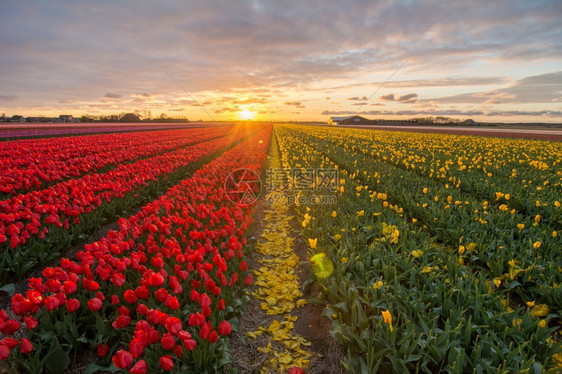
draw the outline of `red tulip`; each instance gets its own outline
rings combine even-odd
[[[80,303],[78,299],[69,299],[68,301],[67,299],[66,305],[68,312],[72,313],[79,309],[80,305]]]
[[[126,290],[123,297],[124,297],[125,301],[126,301],[131,304],[135,303],[137,301],[137,297],[134,291],[130,289]]]
[[[129,373],[134,374],[146,374],[147,372],[147,365],[145,361],[143,360],[139,360],[129,371]]]
[[[170,317],[166,323],[166,327],[169,332],[173,334],[178,334],[182,329],[182,324],[180,319],[176,317]]]
[[[173,367],[174,365],[172,357],[168,355],[164,356],[163,356],[159,358],[161,368],[165,371],[170,371]]]
[[[186,349],[190,351],[194,350],[196,347],[196,341],[191,339],[187,339],[182,341]]]
[[[99,344],[97,348],[97,355],[100,357],[105,357],[109,351],[110,347],[109,345],[105,344]]]
[[[27,329],[31,330],[37,327],[38,325],[38,321],[35,319],[31,317],[26,316],[24,319]]]
[[[289,368],[288,374],[306,374],[306,372],[302,369],[298,367],[294,366],[296,367],[293,367]]]
[[[21,343],[20,349],[23,354],[25,354],[29,353],[33,350],[33,346],[31,342],[26,338],[22,338]]]
[[[150,296],[149,289],[145,286],[140,286],[135,289],[135,293],[138,299],[145,299],[149,297]]]
[[[56,297],[52,296],[48,296],[45,300],[45,305],[48,311],[51,311],[55,309],[59,306],[59,301]]]
[[[205,322],[205,318],[202,314],[198,313],[192,313],[189,318],[188,321],[189,326],[199,326],[204,324]]]
[[[219,324],[218,331],[221,335],[226,336],[230,334],[232,330],[230,323],[225,320]]]
[[[0,344],[3,345],[7,346],[10,349],[17,347],[18,343],[19,343],[17,339],[6,337],[1,340],[0,339]]]
[[[154,344],[160,340],[160,333],[155,329],[151,329],[147,331],[148,342],[151,344]]]
[[[155,295],[158,301],[162,303],[166,301],[169,295],[168,291],[162,287],[155,292]]]
[[[209,335],[208,337],[208,341],[211,343],[214,343],[218,341],[218,336],[217,331],[213,330]]]
[[[162,347],[167,350],[171,350],[174,346],[176,342],[175,338],[172,334],[168,333],[167,333],[162,336],[161,343]]]
[[[10,350],[7,346],[3,345],[0,345],[0,361],[6,360],[5,359],[9,357],[10,351]]]
[[[208,338],[210,333],[211,333],[211,327],[210,322],[208,322],[203,324],[200,330],[199,335],[202,339],[206,339]]]
[[[252,274],[251,274],[245,279],[244,283],[247,287],[248,286],[252,284]]]
[[[111,297],[111,303],[112,305],[116,305],[120,303],[119,298],[117,295],[113,294]]]
[[[202,293],[200,299],[200,305],[203,307],[209,307],[211,304],[211,299],[206,293]]]
[[[112,357],[112,360],[115,366],[122,369],[126,369],[132,365],[133,359],[131,353],[121,349]]]
[[[114,285],[118,287],[120,287],[124,284],[126,280],[124,275],[123,274],[118,272],[114,272],[112,276],[111,275],[111,280]]]
[[[161,274],[157,273],[153,273],[149,278],[149,284],[152,286],[156,287],[160,287],[164,282],[164,278]]]
[[[145,304],[139,303],[137,306],[136,310],[139,315],[146,316],[146,315],[148,311],[148,309]]]
[[[142,354],[144,350],[145,346],[141,341],[140,339],[135,338],[130,341],[129,346],[129,350],[132,355],[133,358],[135,359],[139,358]]]
[[[64,282],[63,287],[64,292],[68,295],[72,294],[77,291],[77,286],[75,282],[68,280]]]
[[[87,304],[88,308],[92,311],[95,312],[101,309],[102,305],[102,300],[96,297],[89,300]]]
[[[166,301],[165,304],[165,305],[173,310],[175,310],[179,309],[179,303],[177,297],[173,296],[169,296]]]
[[[121,315],[116,318],[116,320],[112,323],[112,327],[113,327],[116,329],[120,329],[125,327],[129,325],[131,321],[131,317],[130,317],[127,315]]]
[[[120,306],[118,309],[118,314],[121,315],[125,315],[129,316],[130,314],[130,310],[125,306]]]

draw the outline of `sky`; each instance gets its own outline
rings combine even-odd
[[[97,115],[137,111],[143,115],[177,117],[206,121],[243,119],[287,121],[327,121],[330,116],[362,115],[368,118],[397,119],[443,116],[481,121],[562,123],[562,1],[489,1],[466,0],[458,1],[293,0],[121,1],[1,0],[0,5],[0,113],[30,116]]]

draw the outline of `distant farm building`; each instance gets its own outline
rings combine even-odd
[[[372,121],[360,116],[356,115],[355,116],[341,117],[330,117],[327,124],[339,126],[340,125],[371,125]]]
[[[17,122],[21,123],[25,122],[25,117],[24,117],[20,115],[13,115],[9,120],[8,118],[8,122]]]
[[[472,119],[468,119],[464,121],[460,124],[467,126],[480,126],[478,125],[480,124]]]
[[[59,122],[75,122],[73,116],[71,115],[60,115],[58,119]]]
[[[130,123],[141,122],[141,119],[136,114],[132,113],[128,113],[124,115],[118,120],[121,122],[126,122]]]
[[[407,126],[418,125],[418,120],[372,120],[356,115],[355,116],[341,117],[330,117],[328,121],[329,125],[341,126],[350,125],[348,126],[359,125],[365,125],[388,126]]]

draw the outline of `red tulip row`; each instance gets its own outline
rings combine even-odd
[[[67,180],[40,191],[34,191],[0,202],[0,251],[3,255],[0,270],[0,282],[23,277],[27,271],[35,265],[57,257],[60,251],[58,241],[67,245],[91,226],[100,224],[106,211],[129,204],[133,193],[139,192],[150,183],[152,185],[174,173],[226,147],[235,139],[246,135],[242,131],[188,147],[182,148],[150,158],[142,159],[130,164],[122,164],[111,170],[101,174],[95,173],[76,179]],[[103,204],[103,209],[93,212]]]
[[[222,338],[231,332],[237,306],[243,294],[243,283],[251,283],[251,275],[246,276],[247,267],[243,259],[244,234],[251,222],[250,206],[233,203],[224,188],[228,173],[242,166],[259,174],[265,163],[271,131],[270,125],[197,171],[194,175],[169,190],[167,194],[147,205],[138,213],[128,219],[122,218],[118,221],[120,229],[109,233],[99,241],[87,245],[77,254],[78,262],[62,259],[60,267],[44,269],[42,278],[31,278],[27,293],[13,296],[11,312],[0,311],[0,332],[6,336],[0,342],[0,369],[40,372],[46,367],[50,370],[65,358],[72,347],[94,346],[100,358],[99,365],[110,364],[134,374],[160,371],[197,372],[216,370],[221,364],[217,359],[225,354],[226,340]]]
[[[6,196],[35,189],[44,188],[47,184],[86,174],[109,165],[117,165],[123,162],[154,155],[169,151],[173,149],[218,137],[224,135],[225,129],[215,128],[199,128],[197,129],[183,129],[153,132],[135,132],[115,134],[17,140],[0,143],[0,192]]]
[[[65,227],[79,223],[81,215],[89,213],[104,202],[108,202],[113,198],[122,198],[129,192],[144,185],[149,181],[155,181],[161,176],[172,172],[178,168],[189,164],[224,147],[233,140],[229,136],[224,136],[217,139],[200,143],[129,164],[121,164],[116,168],[101,174],[94,173],[75,179],[71,179],[57,184],[43,190],[32,191],[24,195],[18,195],[8,200],[0,201],[0,248],[8,246],[13,249],[24,244],[29,237],[37,235],[42,238],[47,234],[50,226]],[[199,139],[205,139],[206,135],[200,134]]]

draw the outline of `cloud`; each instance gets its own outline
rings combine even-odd
[[[383,95],[379,97],[380,100],[387,101],[395,101],[403,103],[415,103],[417,100],[418,95],[416,93],[412,93],[400,96],[391,93],[389,94]]]
[[[527,103],[536,103],[557,102],[562,99],[562,71],[555,72],[526,77],[516,81],[504,88],[479,92],[466,93],[429,99],[421,100],[422,101],[429,101],[440,104],[447,103],[489,104],[503,104],[508,103],[512,104]]]
[[[239,111],[240,110],[239,107],[223,107],[223,108],[215,110],[215,113],[219,114],[224,113],[234,113]]]
[[[562,111],[551,111],[547,110],[533,111],[493,111],[471,110],[460,110],[452,109],[440,110],[437,109],[433,110],[413,110],[391,111],[382,111],[378,110],[362,111],[357,113],[352,111],[341,111],[325,110],[321,112],[321,116],[343,116],[347,115],[378,116],[409,116],[410,118],[424,116],[435,116],[472,117],[476,116],[491,117],[514,117],[519,116],[534,117],[555,118],[562,117]]]
[[[106,93],[104,96],[105,98],[118,99],[123,97],[123,95],[112,93]]]
[[[294,108],[305,108],[305,106],[300,103],[302,102],[298,101],[294,101],[292,102],[284,102],[285,105],[294,106],[296,107]]]
[[[223,2],[174,1],[144,2],[141,7],[133,0],[114,2],[72,2],[57,0],[46,2],[27,2],[4,0],[2,4],[3,19],[0,25],[2,102],[23,98],[28,108],[85,108],[91,104],[99,108],[123,110],[128,107],[157,108],[188,91],[198,100],[212,100],[220,110],[222,96],[235,95],[231,103],[252,102],[253,94],[263,92],[272,96],[251,104],[281,104],[286,101],[312,101],[306,95],[316,92],[315,100],[322,101],[322,97],[357,98],[350,101],[365,102],[361,95],[371,93],[408,58],[408,62],[384,86],[398,93],[403,86],[425,98],[429,96],[419,87],[473,87],[470,91],[462,90],[435,91],[436,100],[466,100],[470,103],[503,103],[523,102],[532,96],[524,87],[548,86],[548,94],[533,96],[532,103],[559,101],[551,86],[535,81],[516,87],[506,87],[512,78],[543,73],[558,65],[562,57],[562,28],[559,17],[562,12],[562,2],[557,0],[533,1],[486,2],[478,5],[465,1],[442,2],[434,0],[379,2],[361,0],[309,2],[265,2],[238,0]],[[477,86],[492,86],[500,92],[507,88],[516,98],[478,97],[471,95],[490,88]],[[76,95],[77,103],[58,103],[61,99]],[[483,71],[502,76],[476,76]],[[354,87],[365,88],[366,92],[350,91]],[[401,101],[411,103],[419,97]],[[162,93],[156,99],[153,92]]]
[[[358,101],[366,101],[369,99],[365,96],[359,97],[356,96],[354,97],[347,98],[347,100]]]
[[[415,99],[419,96],[415,93],[413,93],[409,94],[403,95],[397,98],[398,101],[404,103],[413,103],[417,101],[417,99]]]
[[[388,94],[380,96],[379,99],[385,101],[394,101],[395,99],[395,95],[391,93],[392,94]]]
[[[65,104],[69,104],[79,102],[79,99],[75,98],[65,98],[67,99],[62,99],[58,101],[58,103]]]
[[[0,101],[14,101],[18,100],[18,96],[14,95],[0,95]]]

